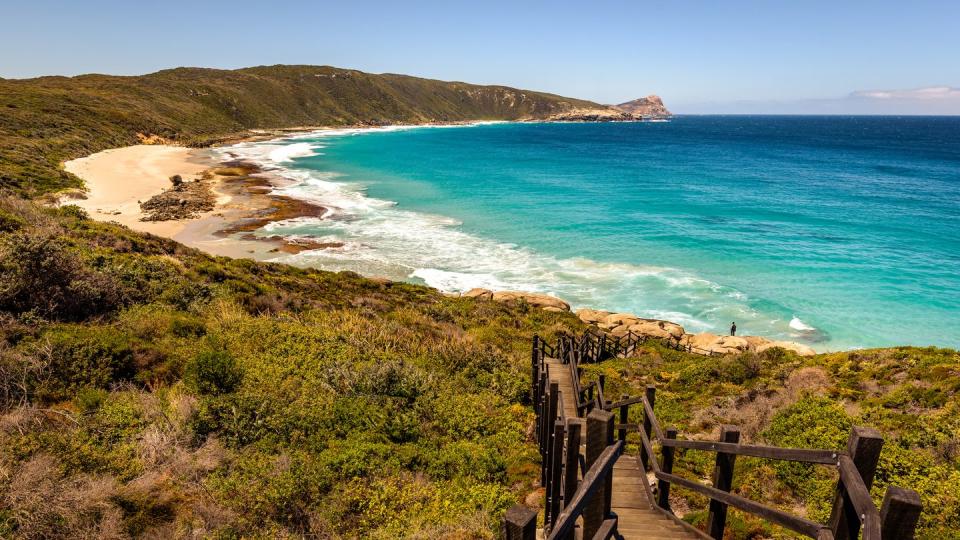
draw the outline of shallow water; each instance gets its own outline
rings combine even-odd
[[[332,207],[332,218],[293,220],[269,225],[261,234],[310,235],[347,243],[343,249],[306,252],[286,258],[287,262],[423,282],[450,292],[479,287],[541,291],[558,295],[574,304],[635,313],[678,321],[690,331],[724,331],[736,320],[739,332],[808,342],[820,350],[900,344],[960,346],[960,333],[954,328],[960,309],[960,118],[876,117],[707,117],[680,117],[666,123],[592,124],[493,124],[465,127],[333,131],[266,143],[249,143],[225,149],[274,167],[292,182],[278,191]]]

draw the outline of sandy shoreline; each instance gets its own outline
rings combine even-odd
[[[108,150],[64,163],[64,169],[84,180],[87,190],[86,199],[65,201],[85,209],[91,217],[104,221],[114,221],[135,230],[172,238],[182,231],[186,223],[180,220],[162,221],[139,221],[144,216],[138,204],[171,187],[169,177],[180,174],[187,182],[198,178],[202,172],[213,165],[212,157],[202,151],[181,147],[161,145],[139,145]]]
[[[255,239],[249,232],[268,221],[290,217],[293,210],[305,214],[319,211],[269,194],[270,181],[255,166],[221,161],[209,150],[166,145],[138,145],[104,151],[64,163],[64,169],[83,179],[87,190],[85,199],[66,198],[60,204],[73,204],[85,209],[92,218],[102,221],[115,222],[138,231],[169,238],[213,255],[267,260],[301,249],[279,239]],[[201,179],[208,184],[216,199],[215,208],[194,218],[159,221],[143,221],[145,215],[139,204],[171,188],[170,178],[179,174],[186,183]]]

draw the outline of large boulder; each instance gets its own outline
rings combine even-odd
[[[580,320],[587,324],[596,324],[612,313],[606,311],[589,309],[587,308],[583,308],[576,311],[576,314]]]
[[[778,347],[795,352],[802,356],[810,356],[817,353],[810,347],[799,343],[787,341],[777,341],[758,336],[720,336],[710,333],[692,334],[685,335],[681,341],[682,345],[688,345],[701,352],[711,352],[721,354],[728,354],[749,351],[760,353],[771,348]]]
[[[493,296],[493,292],[491,290],[480,288],[474,288],[461,294],[462,297],[474,298],[478,298],[486,300],[491,300]]]
[[[626,334],[626,328],[642,320],[636,315],[625,313],[610,313],[600,319],[596,324],[601,329],[613,333],[622,334]]]
[[[492,293],[492,300],[509,304],[516,303],[522,300],[528,304],[545,310],[558,312],[569,311],[570,307],[568,303],[555,297],[540,293],[533,293],[517,291],[501,291]]]
[[[750,343],[742,337],[728,336],[720,336],[710,333],[688,334],[683,336],[682,344],[691,347],[697,352],[705,352],[721,354],[727,354],[743,352],[750,349]]]
[[[685,332],[683,327],[673,322],[653,319],[641,319],[638,321],[628,326],[628,330],[633,333],[649,337],[678,341],[684,336]]]

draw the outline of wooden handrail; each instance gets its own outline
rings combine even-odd
[[[792,530],[813,538],[820,538],[822,530],[827,529],[823,524],[817,523],[756,502],[749,499],[671,474],[667,474],[661,471],[655,473],[656,478],[684,487],[713,499],[766,519]]]
[[[836,465],[842,454],[836,450],[790,448],[707,441],[672,439],[661,439],[661,445],[669,447],[718,452],[730,454],[806,463]]]
[[[607,540],[615,536],[618,521],[615,517],[611,519],[606,519],[591,540]]]
[[[664,440],[665,438],[655,414],[652,406],[648,399],[644,396],[642,400],[644,411],[653,429],[653,432],[658,440]]]
[[[594,464],[584,475],[580,487],[560,514],[549,534],[548,540],[566,539],[573,530],[577,519],[592,496],[599,488],[601,483],[612,470],[614,465],[624,445],[621,441],[617,441],[605,449]]]
[[[849,456],[844,455],[839,457],[839,470],[841,480],[863,526],[863,540],[880,539],[880,514],[873,501],[860,473],[853,461]]]
[[[620,422],[615,424],[610,420],[609,429],[620,430],[620,440],[606,448],[584,477],[572,500],[564,502],[563,512],[552,516],[549,538],[567,538],[590,498],[611,471],[616,458],[624,450],[626,430],[639,433],[641,456],[659,481],[665,496],[671,483],[696,492],[711,499],[711,535],[723,534],[725,507],[729,505],[806,536],[820,540],[843,538],[857,533],[862,525],[862,540],[891,540],[894,536],[882,536],[897,530],[896,537],[911,538],[921,509],[915,492],[894,487],[888,489],[884,512],[880,512],[871,497],[869,487],[882,439],[874,429],[854,428],[850,441],[860,440],[859,446],[851,441],[848,451],[827,449],[787,448],[739,443],[736,436],[726,437],[721,432],[721,441],[687,440],[677,438],[674,429],[666,436],[654,412],[654,387],[648,386],[647,395],[636,397],[624,396],[617,402],[606,403],[602,381],[583,384],[580,379],[579,364],[597,362],[609,357],[627,353],[646,338],[628,332],[625,336],[606,338],[588,330],[581,336],[563,336],[552,349],[569,368],[578,417],[596,409],[608,411],[620,408]],[[818,523],[730,492],[734,455],[837,467],[840,476],[833,516],[829,525]],[[718,453],[716,471],[713,486],[672,474],[673,450],[677,448]],[[535,357],[541,364],[533,373],[549,374],[549,367],[543,359],[548,345],[541,340],[535,342]],[[605,540],[616,532],[615,517],[603,522],[594,539]],[[627,422],[629,406],[643,406],[644,419],[642,423]],[[865,441],[875,441],[872,466],[862,450]],[[667,469],[663,468],[654,450],[654,438],[660,443]],[[669,499],[654,501],[650,492],[651,501],[670,515]],[[563,415],[562,396],[558,391],[558,415],[561,421],[572,421]],[[850,527],[836,525],[836,514],[846,519]],[[735,426],[724,426],[729,435]],[[720,517],[714,519],[715,506]],[[679,349],[681,345],[667,344]]]

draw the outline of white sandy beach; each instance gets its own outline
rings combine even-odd
[[[241,201],[235,201],[215,183],[212,187],[217,198],[215,210],[193,219],[158,221],[140,221],[143,216],[139,203],[170,188],[170,176],[179,175],[186,181],[191,181],[218,164],[207,151],[169,145],[138,145],[108,150],[64,163],[65,169],[83,179],[87,192],[87,199],[63,200],[63,204],[74,204],[86,210],[92,218],[100,221],[115,222],[135,230],[169,238],[214,255],[265,260],[277,257],[272,243],[216,235],[232,221],[250,209]]]
[[[172,238],[185,227],[184,221],[143,222],[139,203],[171,187],[170,176],[179,174],[187,181],[193,180],[213,164],[203,151],[181,147],[164,145],[138,145],[108,150],[64,163],[65,170],[83,179],[88,190],[86,199],[69,202],[86,210],[93,218],[103,221],[115,221],[132,229]]]

